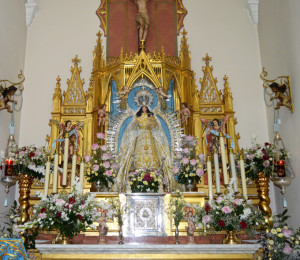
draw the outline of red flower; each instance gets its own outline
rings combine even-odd
[[[240,223],[240,227],[241,229],[245,229],[247,227],[247,223],[245,221],[241,221]]]
[[[84,205],[86,203],[83,201],[82,200],[81,205]]]
[[[41,213],[45,213],[46,211],[45,207],[44,209],[43,207],[41,210]]]
[[[219,220],[218,223],[218,224],[220,227],[224,227],[225,226],[225,222],[223,220]]]
[[[28,156],[33,157],[35,156],[35,153],[34,152],[30,152],[30,155]]]
[[[264,161],[269,160],[269,157],[267,155],[263,155],[263,160],[266,160]]]
[[[152,178],[150,175],[150,173],[146,173],[148,174],[145,174],[144,179],[146,181],[151,182]]]
[[[77,216],[79,220],[82,220],[82,217],[79,213]]]
[[[23,147],[22,150],[25,151],[28,149],[25,147]]]
[[[207,214],[209,212],[211,208],[209,204],[207,202],[205,205],[205,210]]]
[[[57,212],[56,216],[59,218],[61,218],[61,212]]]
[[[75,198],[71,197],[70,199],[69,197],[69,204],[74,204],[76,202]]]
[[[269,146],[270,144],[271,143],[265,142],[265,146]]]

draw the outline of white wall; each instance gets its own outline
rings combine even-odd
[[[261,53],[261,61],[263,65],[269,73],[269,78],[274,80],[277,76],[286,75],[290,75],[294,107],[294,113],[292,114],[285,108],[280,109],[280,115],[282,122],[280,129],[280,133],[288,150],[292,153],[292,164],[296,174],[296,177],[291,185],[287,189],[287,199],[291,224],[299,227],[300,217],[300,204],[299,200],[300,194],[300,188],[299,190],[300,180],[299,172],[300,166],[300,140],[299,136],[300,126],[300,106],[299,102],[300,98],[300,92],[299,88],[300,82],[300,50],[299,46],[300,38],[300,33],[299,29],[300,19],[299,15],[300,7],[300,1],[296,0],[265,0],[260,1],[259,12],[259,21],[258,30]],[[270,136],[272,136],[272,127],[273,117],[272,110],[268,108],[268,119]],[[280,195],[277,191],[278,205],[282,205]]]
[[[28,88],[24,94],[24,104],[22,113],[21,128],[21,141],[22,145],[35,144],[39,146],[44,144],[46,135],[50,133],[50,128],[48,124],[51,117],[52,105],[52,98],[56,84],[56,79],[59,74],[61,78],[61,87],[65,92],[67,88],[66,80],[71,77],[70,67],[73,65],[72,60],[77,54],[81,61],[80,65],[82,69],[81,77],[85,79],[84,89],[87,90],[89,83],[90,74],[92,70],[93,52],[97,37],[96,34],[99,29],[100,22],[95,13],[100,4],[100,0],[52,0],[50,1],[37,1],[40,10],[35,17],[32,25],[28,30],[26,54],[26,64],[25,75],[27,79]]]
[[[18,77],[17,77],[22,69],[24,73],[25,52],[26,44],[26,34],[25,13],[24,0],[1,0],[0,5],[0,80],[7,79],[13,82],[19,81]],[[9,124],[11,119],[11,115],[5,110],[0,111],[0,151],[6,150],[9,134]],[[16,131],[15,134],[17,143],[19,139],[20,121],[20,113],[15,113],[15,127]],[[0,189],[0,214],[8,209],[3,207],[4,199],[5,195],[4,188],[1,184]],[[14,188],[11,188],[11,191],[9,195],[9,203],[12,204],[14,197]],[[27,88],[26,80],[24,86]]]

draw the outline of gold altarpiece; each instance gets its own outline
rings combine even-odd
[[[219,91],[217,87],[217,80],[213,75],[213,68],[210,64],[212,58],[207,55],[202,59],[206,64],[202,68],[204,74],[200,82],[200,91],[195,82],[195,74],[191,69],[191,58],[185,29],[182,34],[179,57],[166,56],[163,46],[160,52],[149,54],[142,49],[140,54],[124,53],[122,49],[119,57],[106,60],[104,55],[100,31],[97,35],[96,45],[93,52],[93,69],[88,90],[83,90],[84,80],[80,78],[81,67],[79,67],[80,59],[76,56],[72,61],[75,65],[71,68],[72,76],[67,80],[68,90],[62,94],[60,79],[58,75],[55,91],[53,97],[53,106],[52,117],[49,123],[51,130],[50,136],[46,138],[49,144],[49,149],[52,149],[52,142],[59,136],[59,128],[53,123],[54,119],[62,123],[70,119],[74,124],[78,121],[84,122],[84,127],[80,132],[79,157],[88,153],[96,138],[96,133],[105,130],[98,127],[96,107],[106,103],[109,112],[111,97],[111,80],[116,81],[118,92],[126,85],[130,88],[139,78],[147,78],[157,88],[162,86],[166,94],[172,79],[174,83],[174,97],[175,111],[180,110],[181,103],[185,102],[191,107],[191,116],[187,125],[184,129],[185,134],[191,134],[198,138],[197,152],[206,154],[205,129],[200,119],[202,118],[211,120],[215,118],[220,119],[226,115],[230,117],[226,124],[226,133],[232,137],[235,145],[235,152],[239,151],[238,139],[240,135],[235,132],[237,120],[234,116],[233,99],[227,76],[224,76],[224,89]],[[208,196],[208,187],[203,180],[197,187],[200,192],[201,202]],[[257,202],[257,195],[256,186],[253,184],[248,186],[248,194]],[[32,186],[31,195],[34,195],[36,190],[41,190],[44,184],[37,182]],[[85,181],[84,190],[89,192],[91,185]],[[49,192],[51,192],[52,183],[50,179]],[[194,195],[190,202],[196,202]],[[35,198],[30,203],[35,204]]]

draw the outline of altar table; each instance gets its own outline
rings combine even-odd
[[[205,244],[189,245],[185,244],[175,245],[158,245],[136,244],[113,245],[77,244],[66,245],[48,244],[37,244],[36,247],[41,254],[42,260],[65,259],[74,259],[78,260],[83,259],[149,259],[257,259],[256,253],[260,246],[259,244],[239,244],[241,245]]]

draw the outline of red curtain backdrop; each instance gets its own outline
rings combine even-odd
[[[120,55],[121,47],[123,47],[126,54],[130,52],[137,53],[138,51],[138,34],[136,21],[137,7],[133,0],[108,0],[108,25],[107,48],[108,57],[115,57]],[[167,55],[173,56],[177,56],[176,17],[176,0],[148,0],[147,8],[150,21],[150,23],[146,40],[146,52],[160,51],[162,46],[163,46]]]

